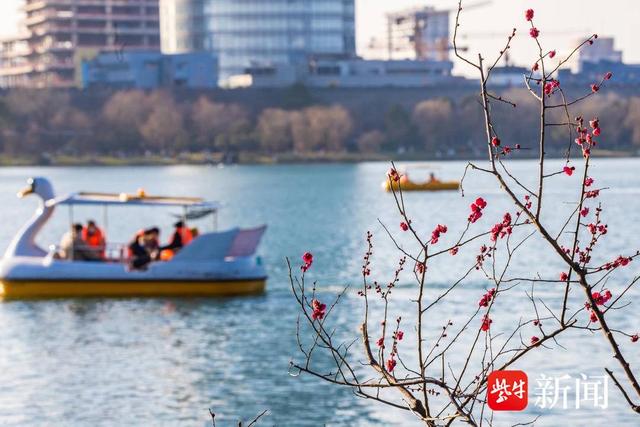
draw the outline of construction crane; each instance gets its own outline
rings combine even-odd
[[[387,36],[386,40],[371,39],[367,49],[371,51],[386,52],[388,59],[397,59],[398,57],[408,59],[422,59],[449,60],[449,52],[453,49],[449,28],[450,14],[458,9],[436,9],[432,7],[417,7],[405,10],[387,14]],[[459,38],[463,40],[483,38],[493,38],[500,39],[505,37],[505,33],[495,32],[473,32],[460,34]],[[560,31],[551,31],[544,33],[550,35],[585,34],[590,32],[585,29],[573,29]],[[464,6],[465,12],[491,5],[493,0],[486,0]],[[462,46],[458,45],[459,51],[468,51],[468,46]],[[508,54],[504,58],[509,66]]]
[[[462,40],[472,38],[476,39],[480,38],[501,39],[505,39],[507,35],[505,33],[493,32],[478,32],[474,33],[464,33],[459,36]],[[590,31],[587,29],[567,29],[569,30],[551,31],[546,31],[545,35],[555,36],[566,35],[579,35],[590,34]],[[511,65],[509,52],[508,51],[503,55],[504,65],[509,66]],[[467,46],[462,48],[458,48],[464,51],[468,50]]]
[[[387,30],[386,47],[388,59],[392,59],[399,54],[414,59],[425,59],[448,60],[450,45],[449,22],[452,9],[436,9],[432,7],[416,7],[409,9],[387,14]],[[493,0],[486,0],[470,4],[464,7],[465,11],[483,7],[491,4]],[[369,45],[369,49],[382,49],[382,45],[373,38]]]

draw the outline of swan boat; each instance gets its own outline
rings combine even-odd
[[[115,206],[162,207],[183,208],[183,218],[188,218],[188,212],[212,212],[216,218],[220,204],[196,198],[147,196],[141,189],[137,194],[75,193],[55,198],[52,184],[45,178],[37,177],[29,179],[27,187],[18,193],[19,198],[32,194],[39,197],[39,205],[33,218],[26,223],[12,240],[0,264],[0,295],[6,299],[73,297],[211,296],[244,295],[264,292],[266,284],[266,271],[260,259],[255,253],[267,226],[263,226],[253,229],[234,228],[227,231],[202,233],[168,261],[154,261],[144,270],[130,269],[126,253],[126,244],[113,247],[107,246],[105,260],[101,262],[58,259],[56,246],[51,246],[47,252],[36,243],[37,235],[53,214],[57,207],[68,206],[71,216],[75,205],[96,206]]]

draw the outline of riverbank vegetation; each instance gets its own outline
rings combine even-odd
[[[296,161],[352,161],[410,157],[415,158],[479,158],[483,153],[478,148],[483,136],[477,129],[484,119],[478,112],[478,96],[472,91],[456,95],[430,97],[431,91],[425,89],[425,98],[403,104],[387,97],[388,89],[366,95],[359,91],[321,98],[301,86],[272,92],[271,97],[253,102],[250,96],[233,98],[227,90],[223,97],[219,92],[190,93],[130,90],[94,93],[39,90],[35,91],[15,90],[0,95],[0,164],[130,164],[203,163],[230,161],[266,163]],[[634,155],[640,144],[640,96],[620,90],[585,100],[583,111],[600,115],[603,122],[616,123],[607,133],[607,154]],[[504,89],[499,94],[515,103],[519,108],[503,103],[495,108],[494,117],[514,125],[502,129],[503,139],[511,144],[526,145],[537,137],[534,120],[537,107],[524,89]],[[563,129],[551,127],[549,155],[563,155]],[[518,156],[527,158],[534,154],[522,149]]]

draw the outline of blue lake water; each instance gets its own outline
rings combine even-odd
[[[110,299],[0,302],[0,423],[8,425],[210,425],[209,407],[217,413],[220,426],[238,419],[247,420],[266,409],[263,425],[295,426],[340,425],[414,425],[411,415],[355,398],[351,392],[306,376],[288,375],[289,360],[296,358],[295,321],[298,312],[289,288],[285,258],[290,256],[298,266],[300,254],[311,250],[316,258],[309,277],[318,281],[323,297],[327,300],[347,284],[358,285],[367,229],[375,234],[374,275],[388,281],[399,258],[378,220],[388,225],[404,245],[411,245],[406,235],[400,235],[393,198],[380,189],[388,163],[341,165],[297,165],[213,167],[34,168],[0,168],[0,246],[3,251],[16,231],[36,207],[35,199],[18,200],[14,195],[31,175],[48,176],[59,194],[80,190],[130,192],[143,187],[148,194],[200,196],[223,202],[219,227],[269,225],[260,253],[269,270],[268,292],[258,297],[220,299]],[[605,218],[610,225],[599,253],[606,260],[640,247],[640,161],[634,159],[596,160],[592,173],[600,187],[610,187],[601,198],[606,207]],[[427,236],[438,222],[450,226],[442,246],[463,229],[471,200],[480,195],[490,203],[477,229],[489,228],[511,205],[490,177],[474,174],[466,178],[464,198],[455,192],[407,194],[405,199],[415,223]],[[541,350],[516,365],[531,375],[603,375],[602,365],[616,367],[600,338],[576,330],[559,339],[565,349]],[[154,224],[162,227],[166,239],[172,222],[171,209],[113,208],[108,213],[108,239],[125,243],[137,229]],[[431,338],[448,318],[456,324],[474,311],[486,281],[479,273],[453,294],[449,304],[428,318]],[[529,421],[540,415],[537,425],[583,425],[594,418],[593,410],[582,408],[543,410],[531,404],[524,413],[498,414],[496,424]],[[514,277],[518,272],[556,278],[561,266],[543,243],[534,239],[514,262]],[[580,170],[573,177],[555,176],[548,190],[549,200],[543,211],[552,227],[562,223],[561,211],[570,212]],[[430,291],[435,295],[470,265],[476,253],[462,252],[430,270]],[[532,312],[523,287],[504,300],[502,314],[493,318],[495,331]],[[335,319],[344,337],[356,337],[361,302],[354,291],[348,293]],[[637,425],[637,419],[624,405],[610,383],[608,408],[597,413],[614,425]],[[60,210],[39,237],[43,246],[58,242],[68,225],[68,211]],[[415,309],[410,300],[416,289],[405,276],[394,297],[394,316]],[[442,179],[460,179],[464,169],[464,162],[428,163]],[[640,330],[636,304],[615,316],[616,326],[626,330]],[[615,294],[638,270],[635,262],[606,284]],[[536,162],[524,161],[511,163],[526,183],[534,181]],[[103,220],[103,210],[75,209],[74,218]],[[640,365],[639,349],[624,341],[633,367]],[[415,164],[408,170],[417,180],[429,172]],[[537,290],[550,298],[559,293],[557,287]],[[638,292],[630,292],[628,300],[633,303]],[[582,303],[579,297],[573,303],[576,308]],[[207,220],[198,225],[206,230]],[[551,162],[559,170],[561,163]]]

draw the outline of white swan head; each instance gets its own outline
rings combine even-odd
[[[42,257],[46,256],[47,252],[38,246],[35,240],[38,233],[51,216],[54,210],[54,206],[48,206],[45,202],[55,197],[53,187],[47,179],[42,177],[33,177],[28,180],[25,188],[18,193],[18,197],[24,197],[30,194],[34,194],[40,197],[39,206],[34,215],[19,231],[10,244],[5,254],[5,259],[19,256],[36,257]]]
[[[52,184],[44,177],[34,177],[28,179],[27,184],[25,188],[18,192],[17,196],[21,198],[30,194],[34,194],[39,196],[44,202],[54,197],[54,192]]]

